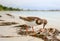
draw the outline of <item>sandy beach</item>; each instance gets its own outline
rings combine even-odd
[[[13,14],[14,17],[9,16],[5,14],[0,14],[0,16],[3,16],[1,17],[0,18],[1,22],[0,20],[0,37],[1,35],[6,36],[20,36],[18,37],[6,38],[0,38],[0,41],[20,41],[18,40],[23,41],[40,41],[40,39],[34,37],[28,36],[22,36],[17,34],[17,32],[16,28],[13,27],[16,25],[24,24],[24,22],[18,18],[20,17],[18,16],[14,16]],[[4,22],[16,22],[17,24],[5,25],[1,23]],[[42,38],[41,40],[43,41]],[[2,21],[3,20],[5,21]],[[2,25],[1,26],[1,24],[2,24]]]
[[[22,14],[22,15],[18,15],[18,14],[16,15],[16,14],[13,14],[11,13],[11,15],[7,15],[7,14],[10,14],[10,13],[5,13],[5,12],[4,13],[0,12],[0,37],[2,34],[3,36],[16,36],[16,37],[12,37],[12,38],[0,38],[0,41],[45,41],[39,38],[33,37],[32,36],[22,36],[17,34],[18,29],[17,28],[14,28],[14,26],[20,25],[20,24],[25,24],[25,22],[23,20],[19,19],[19,16],[26,16]],[[57,29],[60,30],[59,26],[60,27],[58,23],[58,28],[56,24],[57,22],[56,23],[52,21],[50,21],[50,19],[47,18],[47,19],[49,23],[46,25],[46,28],[52,27],[51,28],[56,28]],[[42,25],[34,27],[34,30],[37,31],[38,29],[42,28]],[[49,25],[53,23],[54,25]],[[60,36],[59,36],[59,39],[60,39]],[[19,37],[17,37],[18,35]],[[55,24],[54,23],[55,23]],[[55,25],[56,25],[56,26]],[[30,30],[31,30],[31,29]]]

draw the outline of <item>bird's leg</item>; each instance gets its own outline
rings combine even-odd
[[[33,32],[34,32],[34,28],[32,27]]]
[[[28,34],[28,27],[26,27],[26,34]]]

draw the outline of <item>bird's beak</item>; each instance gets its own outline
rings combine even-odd
[[[44,28],[46,24],[43,24],[43,28]]]

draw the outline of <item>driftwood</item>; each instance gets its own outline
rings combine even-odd
[[[20,31],[16,34],[23,35],[30,35],[36,33],[32,31],[25,32],[27,31]]]
[[[14,18],[14,16],[10,14],[6,14],[6,15]]]
[[[5,26],[17,24],[19,23],[13,22],[0,22],[0,26]]]
[[[23,31],[18,31],[17,34],[22,35],[28,35],[34,37],[43,39],[45,41],[60,41],[60,39],[59,39],[56,37],[59,33],[56,35],[55,31],[51,37],[51,39],[48,38],[50,35],[39,34],[42,32],[37,32],[37,33],[32,31],[28,31],[28,32],[21,30]],[[0,36],[0,38],[9,38],[18,37],[20,36]],[[59,32],[58,30],[57,32]],[[54,33],[55,33],[55,34],[54,35]]]
[[[19,27],[21,29],[26,30],[26,26],[28,30],[30,27],[31,29],[31,27],[24,24],[22,25],[18,25],[13,27]]]
[[[0,36],[0,38],[9,38],[18,37],[20,36]]]
[[[60,41],[60,39],[59,39],[56,37],[54,35],[52,39],[48,39],[47,36],[43,35],[33,34],[35,35],[29,35],[31,36],[43,39],[45,41]]]
[[[6,21],[4,20],[0,20],[1,21]]]
[[[60,41],[60,38],[59,40],[56,36],[60,34],[60,33],[56,28],[56,30],[52,35],[52,37],[50,34],[44,35],[45,34],[40,34],[40,32],[36,32],[38,33],[31,31],[27,31],[29,32],[23,31],[18,32],[19,35],[28,35],[34,37],[40,38],[44,40],[45,41]],[[47,38],[51,36],[51,39]]]

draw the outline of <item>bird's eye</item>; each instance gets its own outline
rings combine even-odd
[[[36,20],[36,24],[40,25],[41,23],[42,25],[42,20]]]
[[[38,20],[38,24],[39,23],[42,21]]]

